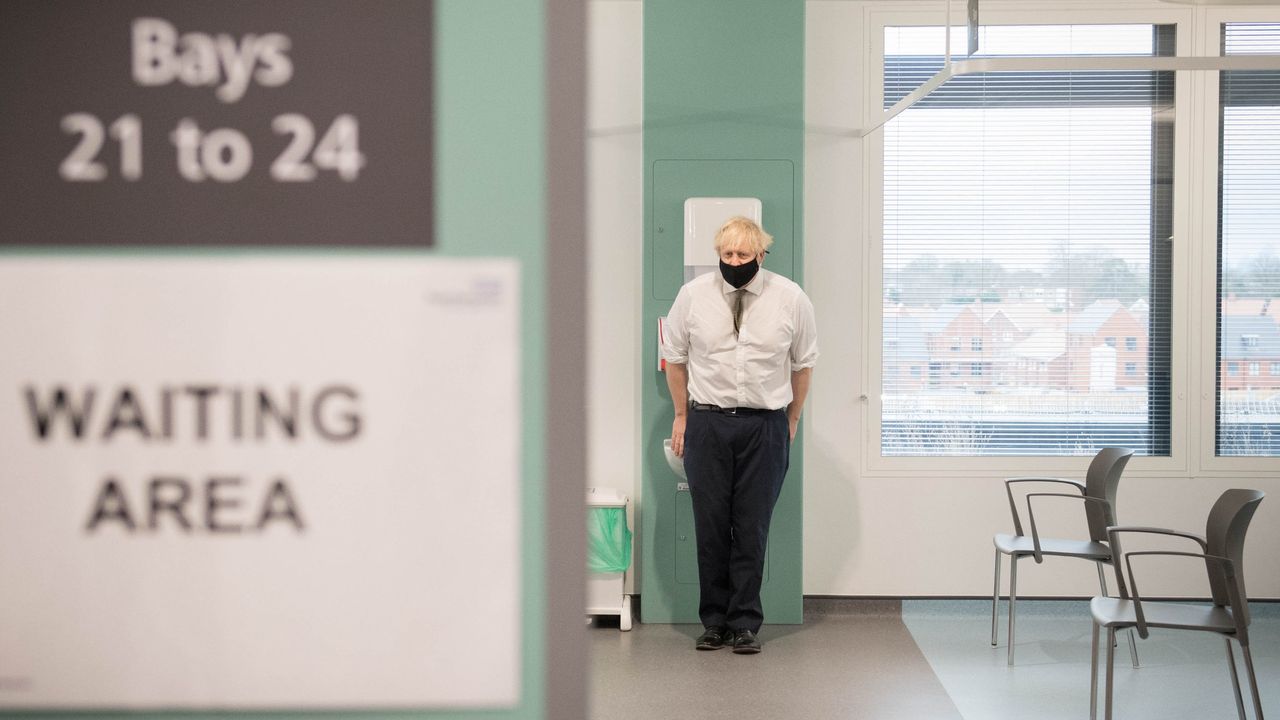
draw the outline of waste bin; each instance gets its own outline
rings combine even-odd
[[[632,548],[632,534],[629,528],[629,498],[619,490],[606,488],[587,488],[587,540],[588,546],[587,615],[619,615],[621,631],[629,631],[632,626],[631,597],[625,593],[625,580],[631,564]]]

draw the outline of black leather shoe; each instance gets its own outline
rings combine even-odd
[[[716,626],[707,628],[702,635],[697,638],[695,648],[701,651],[717,650],[732,642],[734,638],[734,634],[729,628],[721,626]]]
[[[761,644],[753,631],[749,630],[740,630],[735,632],[733,639],[733,647],[732,651],[736,654],[753,654],[760,653],[762,649]]]

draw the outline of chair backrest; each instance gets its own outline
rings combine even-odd
[[[1222,494],[1212,507],[1206,525],[1207,554],[1229,558],[1234,566],[1234,582],[1241,604],[1238,612],[1244,616],[1237,619],[1243,625],[1249,624],[1242,560],[1247,529],[1258,506],[1265,495],[1262,491],[1246,489],[1229,489]],[[1206,565],[1214,604],[1218,606],[1230,605],[1228,578],[1220,565],[1208,561]]]
[[[1133,450],[1122,448],[1103,448],[1095,457],[1089,466],[1086,476],[1086,496],[1106,500],[1106,509],[1095,503],[1086,503],[1086,514],[1090,536],[1094,542],[1107,542],[1106,527],[1117,524],[1115,512],[1118,483],[1125,467],[1134,453]]]

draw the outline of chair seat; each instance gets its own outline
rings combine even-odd
[[[1224,608],[1210,605],[1194,605],[1181,603],[1144,601],[1142,605],[1147,624],[1152,627],[1206,631],[1234,635],[1236,626],[1230,611]],[[1136,617],[1132,600],[1106,597],[1094,597],[1089,606],[1095,623],[1104,627],[1127,627],[1136,625]]]
[[[1041,538],[1041,547],[1043,555],[1069,556],[1096,560],[1109,561],[1112,553],[1106,544],[1081,540],[1046,538]],[[1034,554],[1034,543],[1032,537],[1006,534],[996,534],[993,538],[994,545],[1001,553],[1009,555],[1028,556]]]

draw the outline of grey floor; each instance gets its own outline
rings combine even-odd
[[[1006,720],[1088,718],[1090,623],[1086,601],[1021,601],[1019,605],[1015,667],[1007,668],[1003,621],[1000,648],[990,647],[990,602],[970,600],[806,600],[804,625],[763,628],[764,653],[742,657],[723,650],[699,653],[692,648],[700,626],[635,624],[632,632],[619,632],[616,619],[600,618],[590,627],[592,717],[599,720],[829,718]],[[1156,632],[1138,645],[1143,667],[1131,669],[1123,644],[1117,654],[1115,717],[1133,720],[1235,718],[1235,710],[1223,641],[1210,634]],[[1252,645],[1265,712],[1280,718],[1280,603],[1253,603]]]

